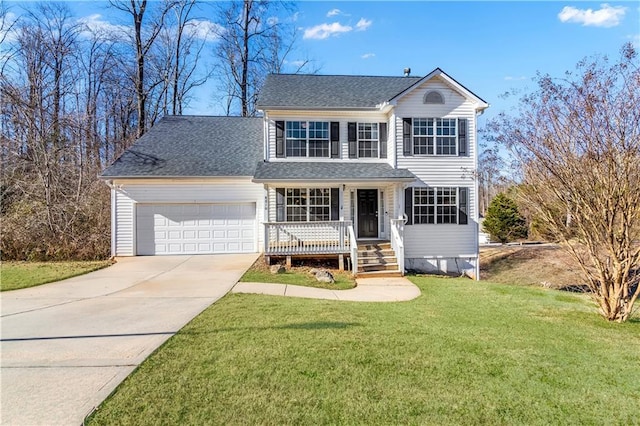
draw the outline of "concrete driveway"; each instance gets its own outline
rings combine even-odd
[[[80,425],[87,414],[108,396],[127,375],[166,340],[207,307],[227,293],[256,259],[258,254],[235,255],[166,256],[123,258],[111,267],[82,276],[51,284],[0,294],[1,366],[0,378],[1,388],[0,423],[15,425]]]

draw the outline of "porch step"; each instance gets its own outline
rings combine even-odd
[[[361,250],[359,247],[358,252],[358,256],[361,257],[384,257],[395,256],[395,253],[393,249],[369,250]]]
[[[358,271],[366,272],[379,271],[399,271],[398,263],[377,263],[375,264],[358,264]]]
[[[364,274],[375,274],[375,276],[400,276],[402,275],[397,262],[397,258],[395,253],[391,246],[391,242],[381,241],[373,241],[371,242],[365,242],[358,244],[358,272],[357,276],[366,276]]]
[[[395,255],[383,256],[382,257],[378,256],[363,256],[365,257],[359,255],[358,260],[358,264],[361,265],[384,264],[388,264],[397,263],[397,259]]]
[[[366,242],[364,243],[359,243],[358,246],[358,251],[385,250],[393,250],[390,242]]]
[[[382,278],[397,277],[401,277],[402,273],[398,270],[394,271],[382,270],[380,271],[358,272],[356,276],[358,278]]]

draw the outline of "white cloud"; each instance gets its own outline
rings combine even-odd
[[[6,12],[2,18],[1,16],[0,35],[0,40],[7,43],[11,43],[16,41],[17,37],[16,28],[15,24],[18,18],[18,16],[12,12]]]
[[[102,15],[98,14],[95,14],[84,17],[78,18],[77,23],[84,25],[86,29],[83,33],[87,36],[94,34],[105,35],[116,38],[122,37],[128,34],[132,30],[128,27],[123,25],[116,25],[102,19]]]
[[[510,76],[505,76],[504,79],[506,81],[522,81],[527,79],[527,77],[525,76],[512,76],[508,75]]]
[[[336,16],[342,14],[342,11],[339,9],[336,8],[331,10],[326,14],[327,17],[331,17]]]
[[[371,26],[372,22],[371,20],[368,20],[364,18],[361,18],[356,25],[356,29],[360,31],[364,31],[365,30],[369,27]]]
[[[350,26],[341,25],[338,21],[330,24],[326,23],[320,24],[310,28],[305,29],[303,36],[304,39],[316,39],[321,40],[326,39],[332,36],[336,36],[342,33],[346,33],[351,31],[354,29]]]
[[[631,35],[627,35],[627,37],[633,44],[636,48],[640,48],[640,34],[633,34]]]
[[[197,39],[205,41],[211,41],[217,39],[222,30],[222,27],[215,23],[211,21],[207,20],[201,20],[195,19],[190,21],[186,29],[187,33],[193,36]]]
[[[375,53],[366,53],[361,56],[362,59],[367,59],[372,58],[376,56]]]
[[[601,5],[601,8],[597,10],[590,9],[578,9],[572,6],[565,6],[558,15],[559,20],[564,23],[577,23],[586,26],[611,27],[619,25],[626,12],[627,8],[622,6],[611,6],[605,3]]]

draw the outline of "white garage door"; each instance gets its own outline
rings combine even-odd
[[[136,216],[137,255],[204,254],[256,252],[256,207],[254,202],[243,204],[138,204]]]

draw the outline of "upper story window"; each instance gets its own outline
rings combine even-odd
[[[457,120],[444,118],[414,118],[412,129],[413,151],[413,155],[457,155]]]
[[[378,158],[379,154],[379,138],[378,123],[358,123],[358,158]]]
[[[348,122],[348,150],[349,158],[355,159],[358,158],[387,158],[387,145],[388,135],[386,122],[359,122]]]
[[[329,122],[303,121],[287,121],[285,131],[285,148],[287,157],[329,157]]]
[[[402,118],[403,156],[412,156],[416,155],[423,156],[469,156],[468,131],[468,119],[463,117],[457,118]]]

